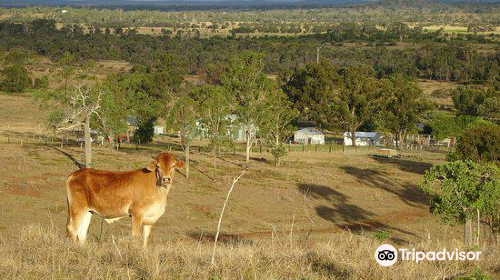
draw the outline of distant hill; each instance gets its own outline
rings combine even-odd
[[[12,0],[0,0],[0,6],[110,6],[121,7],[132,6],[172,8],[205,8],[238,8],[263,7],[274,8],[287,7],[292,8],[294,7],[337,6],[357,4],[378,4],[397,7],[402,6],[416,6],[431,5],[435,3],[500,3],[500,0],[439,0],[435,1],[427,0],[383,0],[379,1],[375,0],[235,0],[149,0],[145,1],[137,0],[127,0],[123,1],[115,0],[20,0],[16,1]]]

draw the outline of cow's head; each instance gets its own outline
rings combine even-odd
[[[148,165],[146,169],[150,171],[155,173],[157,184],[157,186],[168,186],[172,184],[176,168],[183,168],[185,163],[181,160],[176,160],[173,155],[167,152],[163,152],[157,156],[155,160],[154,160]]]

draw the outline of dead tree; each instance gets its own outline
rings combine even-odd
[[[102,119],[99,113],[101,108],[102,98],[106,92],[102,89],[95,90],[85,85],[79,85],[72,90],[68,91],[70,95],[68,112],[70,112],[69,116],[64,119],[58,129],[60,131],[67,131],[83,127],[84,131],[85,159],[85,166],[90,167],[92,162],[91,129],[90,125],[92,116],[96,116],[100,120]]]

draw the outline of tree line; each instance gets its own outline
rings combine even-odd
[[[385,31],[363,26],[358,24],[341,26],[339,30],[317,35],[281,38],[277,37],[247,38],[230,37],[224,38],[217,37],[208,39],[177,36],[157,36],[141,35],[134,31],[127,32],[117,28],[118,34],[108,34],[98,31],[86,33],[76,24],[57,29],[54,21],[41,19],[25,24],[0,22],[0,50],[5,51],[19,49],[32,51],[40,55],[49,57],[54,61],[58,61],[64,57],[65,53],[71,53],[78,61],[99,60],[125,60],[135,65],[154,66],[164,54],[168,53],[176,57],[183,71],[192,74],[204,75],[212,69],[220,67],[228,63],[233,53],[244,51],[255,51],[264,53],[265,70],[266,74],[278,74],[296,66],[302,67],[316,59],[316,48],[327,43],[321,51],[321,58],[343,66],[367,64],[373,68],[379,78],[397,73],[416,78],[423,78],[444,81],[455,81],[463,83],[492,83],[498,79],[500,57],[498,51],[486,52],[479,52],[470,44],[473,38],[455,39],[447,39],[440,33],[423,33],[396,24]],[[399,41],[410,41],[416,43],[402,48],[392,48],[391,44]],[[361,42],[360,48],[351,48],[343,46],[343,42]]]

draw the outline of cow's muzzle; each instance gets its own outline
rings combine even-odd
[[[155,171],[156,179],[156,185],[159,187],[166,186],[164,185],[172,184],[172,180],[171,176],[162,176],[160,171],[158,167]]]

